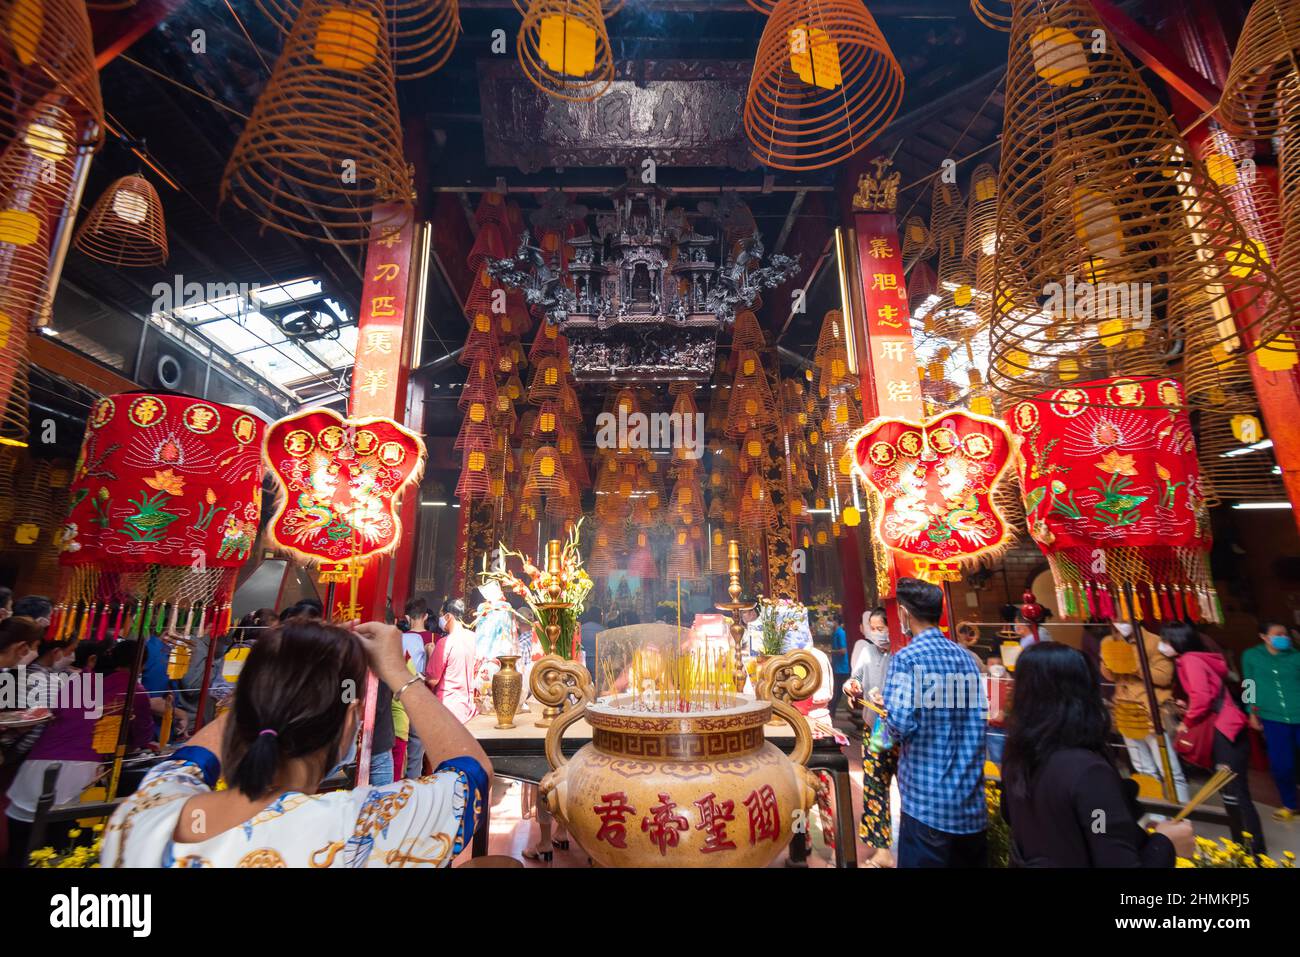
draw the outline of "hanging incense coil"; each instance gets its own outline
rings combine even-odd
[[[1202,414],[1199,423],[1197,445],[1203,491],[1209,504],[1221,504],[1233,501],[1283,501],[1288,497],[1272,451],[1266,448],[1247,451],[1248,447],[1262,440],[1262,429],[1258,428],[1257,413],[1246,420],[1242,439],[1234,433],[1234,425],[1241,430],[1242,424],[1227,416]]]
[[[162,207],[156,190],[149,181],[139,176],[126,176],[113,183],[100,197],[82,224],[73,241],[77,248],[92,259],[115,266],[142,267],[163,265],[168,257],[168,243]]]
[[[470,502],[487,498],[490,493],[489,448],[486,442],[478,438],[471,438],[465,446],[461,471],[455,491],[456,498],[463,502]]]
[[[956,338],[968,323],[968,313],[972,306],[975,275],[965,253],[966,205],[957,185],[945,183],[940,178],[935,181],[932,192],[932,211],[931,232],[938,250],[936,291],[940,298],[927,317],[927,326],[933,326],[933,334],[951,339]]]
[[[779,0],[746,0],[747,4],[756,11],[766,16],[771,14]]]
[[[614,64],[603,13],[598,0],[531,0],[519,31],[517,42],[517,55],[525,76],[541,91],[557,98],[579,102],[592,101],[604,94],[613,82]]]
[[[762,350],[767,346],[763,331],[755,314],[752,310],[745,309],[738,312],[733,323],[732,338],[732,352],[736,353],[747,350]]]
[[[1251,6],[1233,57],[1218,109],[1218,117],[1228,130],[1247,139],[1262,139],[1277,135],[1279,142],[1280,241],[1269,250],[1292,299],[1300,294],[1300,276],[1295,275],[1300,263],[1300,128],[1300,12],[1300,4],[1294,0],[1263,0]],[[1249,194],[1267,194],[1269,190],[1246,189]]]
[[[428,76],[443,66],[454,49],[461,32],[459,17],[459,0],[382,0],[385,17],[384,33],[387,37],[396,78],[400,80],[412,80]],[[258,7],[282,33],[289,34],[301,12],[303,0],[255,0]]]
[[[997,251],[997,174],[991,164],[982,163],[972,173],[967,205],[962,254],[967,261],[978,261],[981,257],[992,258]]]
[[[756,56],[745,103],[744,124],[753,155],[767,166],[795,172],[819,169],[834,165],[861,151],[889,124],[899,108],[903,92],[903,72],[869,11],[857,0],[779,0],[766,23]]]
[[[537,449],[529,465],[527,479],[524,486],[524,494],[529,495],[567,495],[569,487],[561,459],[556,449],[550,446],[542,446]]]
[[[738,356],[735,380],[729,398],[726,425],[726,435],[738,438],[753,429],[769,432],[775,430],[776,422],[775,405],[764,367],[758,353],[753,351],[745,351]]]
[[[1002,32],[1010,32],[1012,23],[1012,0],[970,0],[971,9],[977,19],[987,27]]]
[[[1087,39],[1103,28],[1091,6],[1081,0],[1016,0],[1006,90],[1007,105],[998,193],[998,244],[990,385],[1010,395],[1031,397],[1056,384],[1052,368],[1067,355],[1082,379],[1163,373],[1168,357],[1182,349],[1190,400],[1210,402],[1202,381],[1220,381],[1223,354],[1241,353],[1272,337],[1289,322],[1291,306],[1274,271],[1262,258],[1250,255],[1252,244],[1220,190],[1116,43],[1099,50]],[[1021,286],[1051,302],[1044,311],[1027,316],[1013,286]],[[1068,287],[1080,283],[1107,293],[1083,309],[1073,302]],[[1021,271],[1014,284],[1002,283],[1006,268]]]
[[[1250,7],[1235,50],[1216,114],[1217,118],[1232,132],[1247,138],[1262,139],[1278,133],[1285,123],[1281,102],[1285,95],[1285,86],[1290,77],[1300,76],[1300,3],[1295,0],[1257,0]]]
[[[920,216],[913,215],[907,217],[903,224],[901,256],[905,270],[910,270],[913,265],[933,252],[934,246],[932,236],[928,226]]]
[[[86,5],[78,0],[0,0],[0,24],[4,25],[6,43],[0,44],[0,131],[0,143],[41,136],[41,131],[32,129],[33,118],[48,107],[56,107],[75,119],[59,148],[63,151],[76,153],[96,150],[102,144],[105,122],[91,29]]]
[[[307,0],[225,168],[221,188],[221,201],[231,200],[269,228],[305,239],[352,244],[369,243],[373,231],[400,227],[410,216],[411,176],[401,152],[402,139],[391,54],[383,38],[385,15],[380,0]]]

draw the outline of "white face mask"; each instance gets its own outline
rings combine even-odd
[[[889,645],[889,634],[887,630],[873,630],[867,631],[867,636],[870,641],[880,649],[887,649]]]
[[[1114,622],[1115,631],[1126,639],[1132,636],[1133,632],[1132,624],[1128,622]]]
[[[1159,652],[1167,657],[1173,658],[1177,656],[1177,652],[1172,646],[1162,640],[1157,647]]]

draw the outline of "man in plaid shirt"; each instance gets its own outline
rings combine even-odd
[[[983,784],[987,706],[981,675],[972,655],[945,636],[938,626],[943,607],[942,589],[915,579],[903,578],[897,583],[897,599],[904,632],[912,635],[910,643],[892,656],[883,693],[890,733],[901,744],[897,776],[902,805],[898,852],[898,867],[978,867],[987,865],[987,814]]]

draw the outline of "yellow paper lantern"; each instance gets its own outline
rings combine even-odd
[[[318,61],[327,68],[351,71],[359,71],[371,65],[376,59],[381,28],[378,20],[365,11],[346,9],[327,10],[321,17],[314,46],[314,53]]]
[[[1060,86],[1080,86],[1087,77],[1089,72],[1086,50],[1083,41],[1071,31],[1060,27],[1048,26],[1033,33],[1029,39],[1036,73],[1050,84]]]

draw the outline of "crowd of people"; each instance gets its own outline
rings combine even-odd
[[[277,611],[266,607],[246,614],[227,635],[188,639],[189,665],[182,678],[169,677],[168,664],[180,637],[167,632],[148,635],[131,702],[127,752],[159,751],[161,744],[185,744],[172,757],[199,742],[213,754],[221,755],[213,728],[227,728],[228,713],[251,695],[253,666],[266,658],[266,637],[282,652],[298,655],[307,644],[331,641],[374,650],[388,645],[376,639],[395,633],[405,678],[395,686],[371,660],[372,670],[380,676],[371,744],[369,784],[376,787],[435,774],[446,756],[446,735],[430,747],[427,723],[411,711],[412,687],[420,685],[440,704],[435,714],[452,716],[461,727],[476,714],[474,633],[465,624],[465,605],[460,599],[447,600],[435,614],[424,597],[410,600],[396,626],[372,626],[374,642],[323,622],[323,604],[309,597]],[[56,640],[45,637],[53,610],[51,600],[35,595],[14,600],[8,589],[0,588],[0,670],[23,693],[11,703],[10,716],[25,719],[0,732],[0,792],[6,823],[4,862],[10,867],[26,866],[33,820],[49,767],[57,765],[54,804],[74,803],[105,780],[113,758],[130,675],[139,651],[139,640]],[[331,787],[347,782],[341,770],[356,761],[357,735],[351,736],[325,768]],[[92,697],[53,694],[54,682],[84,676],[101,680]],[[309,768],[298,761],[291,776],[301,784]],[[270,683],[258,693],[269,699],[256,707],[265,710],[276,686]],[[67,834],[49,835],[55,847],[67,846]],[[285,716],[290,732],[306,715]],[[283,687],[286,697],[302,682],[297,679]],[[290,633],[304,640],[281,645]],[[250,800],[263,782],[254,777]],[[245,741],[264,753],[267,743]],[[232,740],[227,754],[241,750]]]
[[[1296,762],[1300,752],[1300,656],[1285,625],[1268,621],[1259,628],[1260,642],[1242,655],[1241,675],[1232,670],[1224,653],[1188,621],[1168,622],[1158,634],[1123,622],[1091,622],[1081,650],[1053,641],[1047,630],[1018,619],[1014,682],[997,654],[982,661],[975,650],[980,630],[970,622],[956,623],[951,641],[940,627],[944,592],[934,585],[903,578],[896,591],[903,642],[891,642],[888,619],[882,608],[864,615],[864,641],[857,643],[843,691],[850,702],[863,708],[863,812],[859,835],[867,846],[867,867],[970,867],[987,865],[989,813],[985,795],[986,761],[996,766],[1002,792],[1000,812],[1011,830],[1010,863],[1021,866],[1168,867],[1196,852],[1193,825],[1152,815],[1153,827],[1143,828],[1138,781],[1119,772],[1112,745],[1117,726],[1133,772],[1153,779],[1163,789],[1167,775],[1178,803],[1186,803],[1190,792],[1180,758],[1203,769],[1228,768],[1235,774],[1220,794],[1233,839],[1254,856],[1267,853],[1262,824],[1249,788],[1250,727],[1263,733],[1281,805],[1273,816],[1282,822],[1294,819],[1297,797]],[[1133,643],[1142,640],[1158,714],[1154,717]],[[890,793],[895,778],[901,803],[898,840],[892,838]]]
[[[480,659],[463,601],[410,600],[394,625],[331,625],[315,599],[249,613],[209,651],[206,635],[194,640],[185,676],[170,678],[167,666],[177,635],[147,635],[137,687],[127,686],[139,649],[137,640],[104,641],[46,638],[52,604],[41,596],[14,597],[0,588],[0,668],[34,695],[76,675],[101,681],[99,708],[49,695],[46,720],[1,732],[0,794],[4,797],[8,865],[23,866],[46,773],[56,763],[55,804],[71,803],[105,778],[129,695],[128,750],[156,749],[168,739],[183,744],[136,781],[104,834],[104,860],[150,866],[266,862],[322,866],[448,863],[472,835],[475,811],[489,795],[490,763],[464,725],[477,714]],[[1281,805],[1273,816],[1287,822],[1297,814],[1297,759],[1300,755],[1300,653],[1284,625],[1267,621],[1235,671],[1222,651],[1188,622],[1170,622],[1158,631],[1121,622],[1090,622],[1080,650],[1020,628],[1013,680],[997,653],[981,656],[979,627],[966,621],[942,631],[943,590],[905,578],[897,587],[897,636],[883,608],[864,615],[863,638],[850,649],[843,620],[836,614],[828,653],[816,650],[825,679],[809,714],[828,723],[841,697],[863,717],[863,809],[859,831],[869,867],[976,867],[988,863],[987,761],[998,769],[1014,865],[1168,867],[1195,850],[1191,824],[1162,820],[1144,828],[1138,785],[1115,764],[1123,752],[1134,774],[1168,786],[1180,804],[1189,798],[1185,765],[1236,772],[1220,796],[1234,839],[1256,855],[1267,852],[1261,823],[1249,786],[1251,733],[1262,735]],[[369,768],[369,789],[354,790],[345,769],[355,764],[363,693],[339,696],[338,686],[364,689],[367,669],[379,678]],[[544,860],[568,838],[539,812],[540,840],[524,856]],[[594,609],[582,618],[579,654],[592,650],[607,621]],[[1141,641],[1153,696],[1133,654]],[[891,792],[898,788],[898,836],[893,835]],[[373,796],[394,788],[401,801],[375,804]],[[195,830],[184,810],[203,811],[204,830]],[[221,772],[229,789],[213,789]]]

